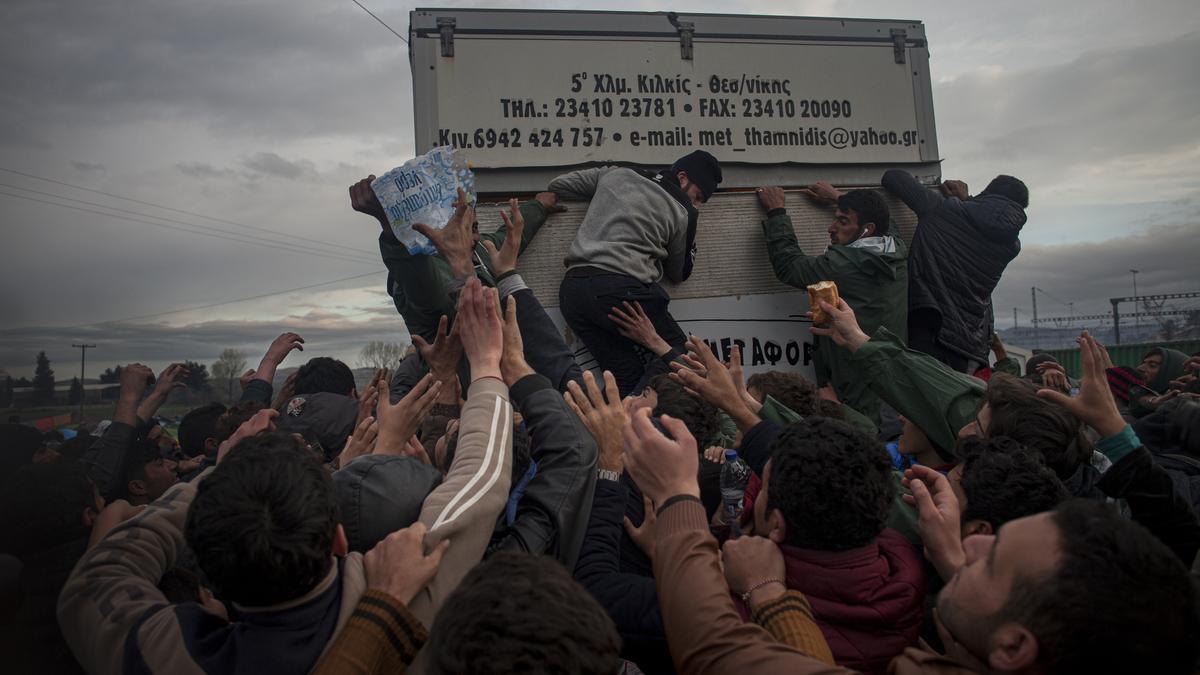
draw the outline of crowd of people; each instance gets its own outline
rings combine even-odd
[[[1019,248],[1029,194],[1021,180],[1000,175],[975,197],[957,180],[929,189],[904,171],[886,171],[880,185],[918,215],[910,245],[899,237],[881,192],[818,183],[797,192],[835,210],[825,251],[802,251],[780,187],[759,187],[765,257],[780,281],[798,288],[835,281],[839,301],[818,303],[826,321],[814,325],[816,379],[778,370],[745,377],[739,347],[726,363],[673,320],[661,278],[686,282],[693,268],[699,213],[723,180],[714,156],[697,150],[658,173],[606,166],[562,175],[529,202],[509,201],[500,230],[481,234],[465,194],[444,227],[416,226],[438,253],[414,255],[398,242],[367,178],[349,188],[351,207],[377,219],[388,292],[412,335],[413,349],[392,372],[379,371],[361,391],[349,366],[330,357],[311,357],[275,392],[276,371],[305,339],[282,333],[243,381],[240,401],[191,409],[172,438],[154,422],[157,411],[188,374],[177,364],[156,375],[140,363],[123,366],[111,422],[56,448],[31,426],[1,428],[3,529],[0,564],[5,672],[36,673],[739,673],[1193,673],[1199,667],[1200,357],[1155,348],[1137,368],[1114,367],[1104,346],[1086,332],[1079,337],[1083,371],[1078,380],[1045,354],[1018,368],[992,331],[991,293]],[[590,202],[567,256],[558,302],[563,318],[600,365],[585,372],[518,269],[518,258],[562,199]],[[746,468],[731,504],[727,478]]]

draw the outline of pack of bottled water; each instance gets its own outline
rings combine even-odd
[[[463,188],[470,203],[474,204],[476,198],[474,175],[464,157],[449,146],[442,146],[416,157],[378,177],[371,186],[386,213],[395,236],[411,254],[434,254],[437,250],[428,239],[412,228],[413,223],[423,223],[434,229],[443,229],[453,214],[458,188]]]

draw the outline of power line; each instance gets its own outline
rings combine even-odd
[[[357,0],[351,0],[354,4],[358,5],[361,9],[373,18],[399,39],[407,45],[409,44],[407,39],[402,36],[401,35]]]
[[[0,191],[0,195],[8,196],[93,214],[105,216],[118,220],[139,223],[161,228],[181,231],[193,234],[280,250],[306,254],[314,256],[330,258],[348,262],[362,263],[367,261],[362,259],[345,257],[329,252],[316,252],[311,250],[295,247],[289,244],[269,244],[237,237],[199,230],[193,230],[164,223],[154,222],[126,216],[121,216],[96,210],[59,203],[22,195]]]
[[[0,187],[21,190],[31,193],[123,213],[181,225],[204,231],[212,230],[251,240],[256,240],[275,246],[289,246],[295,249],[302,249],[325,255],[335,255],[345,259],[350,258],[344,254],[318,249],[289,241],[278,241],[251,234],[247,234],[226,229],[213,227],[141,212],[78,199],[0,182]],[[374,262],[374,258],[370,256],[355,256],[355,260],[363,262]]]
[[[68,330],[94,326],[102,326],[117,323],[122,323],[131,321],[211,308],[290,293],[377,275],[380,271],[371,272],[293,288],[208,304],[171,310],[101,322],[96,322],[81,324],[64,328]]]
[[[60,185],[109,197],[194,217],[244,228],[258,230],[292,238],[301,239],[325,246],[331,246],[357,253],[373,254],[372,252],[321,240],[299,236],[291,233],[214,217],[199,213],[180,209],[98,190],[5,167],[0,167],[0,171]]]

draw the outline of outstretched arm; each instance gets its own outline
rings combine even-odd
[[[599,180],[604,174],[617,168],[612,166],[607,166],[579,170],[566,174],[561,175],[553,179],[548,186],[548,190],[565,199],[590,200],[596,191]]]
[[[784,191],[778,187],[765,186],[758,188],[760,203],[766,213],[766,217],[762,224],[769,259],[777,279],[783,283],[799,288],[831,278],[834,269],[825,256],[812,256],[805,253],[799,245],[791,219],[786,212]]]
[[[929,189],[922,185],[910,174],[902,170],[894,169],[885,172],[881,180],[882,187],[905,203],[919,218],[934,209],[943,201],[944,197],[939,192]]]

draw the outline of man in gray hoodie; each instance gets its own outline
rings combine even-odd
[[[590,200],[588,211],[563,261],[568,270],[560,288],[560,308],[566,321],[602,367],[613,373],[622,395],[630,393],[643,374],[645,356],[636,344],[621,334],[609,316],[614,307],[621,307],[623,302],[640,303],[659,335],[674,348],[681,348],[687,338],[668,312],[669,295],[657,282],[665,275],[674,282],[684,282],[691,274],[695,253],[696,224],[699,207],[707,201],[723,178],[717,159],[705,151],[696,151],[677,160],[669,169],[653,174],[613,166],[585,169],[560,176],[551,181],[548,189],[564,199]]]

